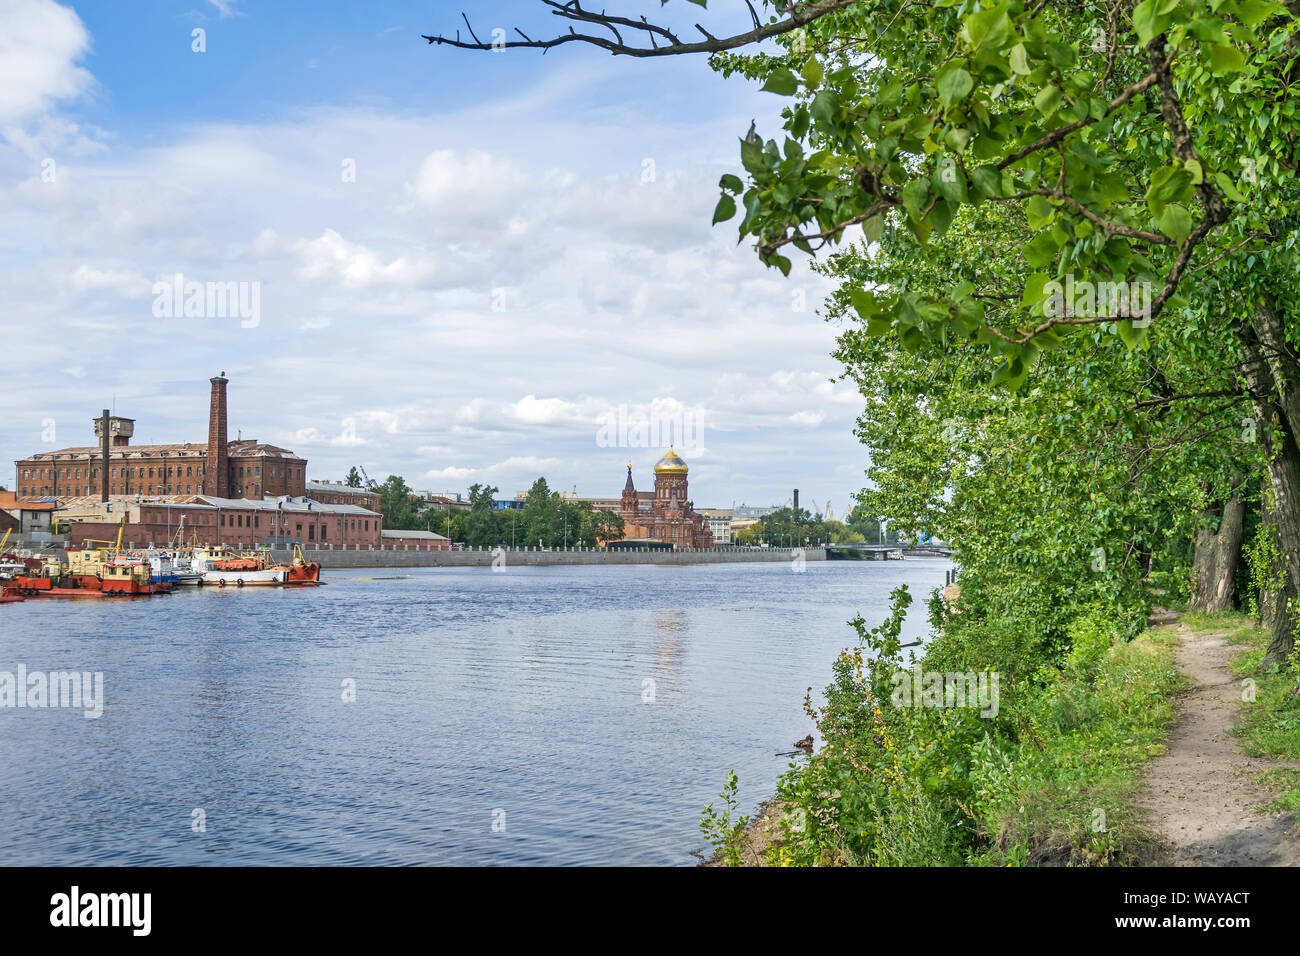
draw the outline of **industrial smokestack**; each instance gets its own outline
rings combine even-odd
[[[799,491],[797,488],[793,490],[793,509],[798,511],[799,505]]]
[[[223,373],[211,379],[210,417],[207,456],[202,488],[205,494],[223,498],[228,497],[228,470],[227,415],[227,380]]]
[[[110,429],[109,424],[110,410],[104,408],[102,412],[100,432],[101,456],[101,502],[107,502],[109,498],[110,486],[109,480],[110,444]]]

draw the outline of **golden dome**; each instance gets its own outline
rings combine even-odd
[[[670,445],[670,450],[654,467],[654,474],[686,475],[688,471],[688,466],[675,452]]]

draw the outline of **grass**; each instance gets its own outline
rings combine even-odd
[[[1130,643],[1113,645],[1087,673],[1066,673],[1054,692],[1044,699],[1036,754],[1022,753],[1022,772],[1012,799],[991,822],[998,832],[994,847],[971,862],[976,865],[1038,864],[1129,865],[1148,861],[1153,840],[1142,825],[1134,799],[1147,761],[1161,752],[1174,716],[1174,697],[1185,684],[1173,661],[1176,632],[1166,629],[1149,630]]]

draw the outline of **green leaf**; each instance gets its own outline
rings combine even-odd
[[[1246,198],[1237,188],[1230,178],[1224,172],[1217,172],[1214,177],[1216,183],[1227,198],[1235,202],[1245,202]]]
[[[955,63],[949,63],[939,73],[936,78],[936,84],[940,99],[945,108],[951,107],[954,103],[963,99],[972,91],[974,84],[971,74]]]
[[[798,82],[794,74],[788,68],[778,68],[769,77],[761,90],[787,96],[797,93]]]
[[[1043,196],[1033,196],[1026,205],[1026,213],[1030,229],[1035,230],[1041,229],[1051,221],[1056,211],[1054,206]]]
[[[1132,319],[1124,319],[1117,323],[1117,331],[1121,339],[1128,348],[1133,349],[1142,344],[1146,339],[1149,329],[1149,319],[1142,326],[1134,326]]]
[[[1024,44],[1018,44],[1012,48],[1010,56],[1010,64],[1013,71],[1018,74],[1023,75],[1029,74],[1032,70],[1028,60],[1027,52]]]
[[[1002,179],[1001,172],[993,165],[983,165],[971,171],[971,179],[976,187],[987,196],[1000,196],[1002,192]]]
[[[716,225],[717,223],[726,221],[732,218],[736,212],[736,205],[732,196],[724,194],[720,198],[715,208],[711,224]]]
[[[1230,72],[1241,72],[1245,67],[1245,58],[1237,49],[1231,46],[1222,44],[1215,44],[1210,47],[1210,59],[1212,71],[1216,74]]]
[[[1046,272],[1038,272],[1031,275],[1027,281],[1021,302],[1022,306],[1030,309],[1044,298],[1044,289],[1050,278]]]
[[[1143,44],[1149,43],[1153,37],[1165,31],[1172,24],[1172,19],[1167,15],[1161,15],[1160,11],[1163,0],[1144,0],[1133,11],[1132,20],[1134,29]]]
[[[944,156],[936,167],[931,178],[931,183],[936,193],[945,199],[955,203],[965,202],[967,194],[965,175],[950,157]]]
[[[865,320],[871,320],[881,314],[882,305],[873,291],[862,289],[855,289],[850,292],[850,303],[861,318]]]
[[[1231,12],[1235,7],[1235,14],[1246,26],[1253,27],[1269,17],[1285,12],[1283,4],[1269,0],[1236,0],[1236,2],[1228,5]]]
[[[720,188],[728,190],[734,193],[740,193],[743,189],[743,184],[739,177],[732,174],[724,174],[721,178],[719,184]]]
[[[1192,220],[1190,214],[1186,208],[1179,204],[1168,204],[1163,210],[1158,220],[1160,231],[1181,244],[1190,232],[1192,228]]]
[[[803,66],[801,73],[806,85],[810,90],[820,86],[824,78],[824,71],[818,59],[813,55]]]
[[[823,123],[830,124],[833,120],[834,111],[839,103],[835,93],[830,90],[822,89],[812,100],[809,111],[814,119]]]
[[[1059,88],[1053,85],[1049,85],[1041,90],[1035,98],[1035,107],[1045,116],[1049,116],[1056,111],[1062,99],[1063,93]]]
[[[1004,2],[965,17],[965,31],[972,50],[977,50],[986,44],[991,48],[999,48],[1011,31],[1011,24],[1006,12],[1008,5]]]

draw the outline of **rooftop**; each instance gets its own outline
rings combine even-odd
[[[449,540],[444,536],[430,531],[422,530],[399,530],[385,529],[381,531],[381,537],[386,538],[402,538],[428,540]]]
[[[110,459],[165,457],[207,457],[207,445],[192,443],[113,446],[109,447]],[[227,454],[231,457],[271,457],[299,461],[304,460],[292,452],[274,445],[247,440],[227,442]],[[103,452],[99,445],[73,447],[35,454],[19,461],[46,461],[66,458],[85,459],[90,458],[99,459]]]

